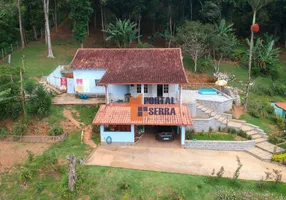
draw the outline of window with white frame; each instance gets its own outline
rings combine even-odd
[[[144,93],[148,93],[148,85],[144,85]]]
[[[141,93],[141,85],[139,84],[136,85],[137,89],[137,93]]]
[[[169,85],[168,84],[164,84],[163,87],[163,92],[165,93],[169,93]]]

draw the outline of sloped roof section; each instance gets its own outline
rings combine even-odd
[[[192,125],[192,121],[187,106],[181,105],[162,105],[154,104],[152,105],[144,104],[145,106],[149,106],[153,108],[174,108],[176,115],[150,115],[144,116],[142,120],[134,121],[131,120],[131,107],[126,104],[111,104],[109,105],[101,105],[93,121],[93,124],[98,125],[133,125],[131,124],[138,125],[147,125],[170,126],[188,126]]]
[[[141,84],[166,84],[171,83],[184,84],[188,83],[182,61],[181,49],[177,48],[141,48],[143,49],[135,48],[129,48],[125,49],[121,48],[115,49],[105,48],[93,49],[86,48],[88,49],[79,49],[70,65],[70,68],[75,69],[107,69],[107,71],[99,82],[101,84]]]
[[[286,111],[286,102],[279,102],[275,104],[277,105],[276,106]]]

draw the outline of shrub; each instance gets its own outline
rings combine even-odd
[[[253,102],[249,102],[248,109],[249,114],[257,118],[271,116],[274,114],[274,108],[269,102],[265,101],[257,101]]]
[[[190,131],[186,131],[186,139],[188,140],[192,140],[193,138],[193,133]]]
[[[276,114],[275,121],[279,129],[282,130],[286,127],[285,126],[283,118],[277,115]]]
[[[29,93],[27,94],[31,95],[36,87],[35,81],[33,80],[27,80],[24,84],[24,89]]]
[[[33,161],[34,157],[34,153],[32,151],[28,150],[26,151],[28,155],[28,161],[31,162]]]
[[[20,170],[19,179],[22,183],[23,182],[24,185],[26,185],[26,182],[31,179],[32,179],[32,173],[31,169],[27,168],[23,168]]]
[[[62,135],[64,132],[62,128],[62,127],[54,125],[54,126],[51,127],[49,131],[49,135],[51,136],[55,136]]]
[[[43,182],[38,182],[34,185],[35,189],[36,187],[37,193],[40,193],[44,190],[45,186]]]
[[[272,161],[279,162],[284,162],[285,159],[286,161],[286,153],[282,153],[280,154],[273,154],[272,157]]]
[[[12,130],[13,138],[16,140],[20,139],[20,136],[22,136],[26,133],[27,129],[27,125],[25,124],[18,123],[16,124],[12,127]]]
[[[6,129],[8,128],[2,127],[0,127],[0,139],[4,139],[9,133],[10,132]]]

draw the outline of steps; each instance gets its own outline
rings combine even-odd
[[[272,153],[270,153],[261,149],[257,147],[253,147],[248,149],[245,151],[257,158],[261,160],[270,162],[272,157]]]
[[[268,136],[264,133],[264,131],[257,126],[250,124],[245,121],[241,120],[237,120],[231,119],[229,120],[227,116],[222,114],[217,113],[217,112],[198,103],[197,104],[197,108],[210,116],[208,117],[212,117],[221,123],[226,125],[227,127],[237,129],[243,130],[246,134],[252,137],[252,140],[255,140],[255,146],[246,150],[246,152],[263,161],[267,161],[269,162],[271,161],[274,150],[275,145],[272,144],[267,141],[268,140]],[[286,151],[282,148],[278,147],[277,146],[276,153],[280,153]]]

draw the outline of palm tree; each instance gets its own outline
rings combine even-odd
[[[254,42],[254,33],[255,32],[251,31],[251,38],[250,43],[249,58],[248,75],[248,81],[247,85],[245,98],[244,111],[247,111],[247,108],[249,96],[249,92],[251,79],[251,75],[252,59],[253,50]],[[263,7],[265,5],[272,1],[273,0],[248,0],[248,2],[252,8],[253,12],[253,16],[252,25],[256,23],[256,17],[257,11]]]
[[[136,23],[132,22],[129,21],[131,20],[121,20],[116,19],[116,23],[114,24],[111,23],[107,25],[106,29],[101,31],[107,34],[106,41],[114,41],[119,48],[123,47],[125,48],[127,47],[138,38],[137,34],[138,30],[136,29],[137,25]]]

